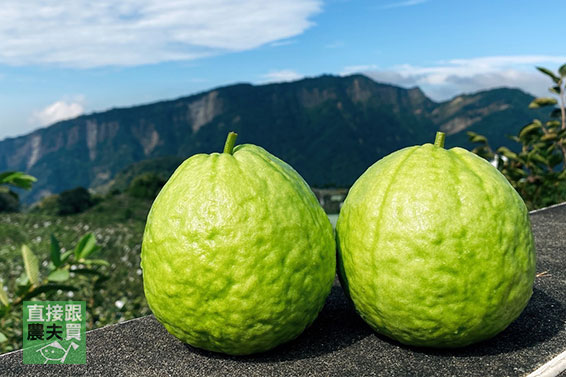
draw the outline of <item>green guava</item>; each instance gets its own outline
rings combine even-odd
[[[503,330],[520,315],[530,299],[535,275],[535,250],[527,209],[521,198],[501,173],[485,160],[461,148],[443,149],[444,134],[438,133],[436,143],[405,148],[389,155],[372,165],[355,183],[348,194],[339,216],[337,230],[339,273],[343,286],[361,317],[377,332],[409,345],[436,347],[460,347],[492,337]]]
[[[332,226],[308,185],[292,167],[258,146],[245,144],[233,148],[236,134],[230,133],[223,153],[197,154],[182,163],[161,190],[150,210],[143,238],[141,261],[146,299],[155,316],[171,334],[190,345],[207,350],[237,355],[256,353],[267,350],[296,337],[315,320],[330,291],[335,274],[335,244]]]

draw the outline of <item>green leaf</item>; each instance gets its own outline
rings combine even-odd
[[[51,292],[56,292],[57,290],[68,291],[78,291],[79,289],[80,288],[69,285],[59,284],[54,284],[50,283],[45,285],[40,286],[32,292],[29,293],[24,296],[24,300],[29,300],[29,299],[37,296],[42,293]]]
[[[558,95],[560,95],[561,87],[559,86],[552,86],[554,87],[550,87],[549,90],[552,93]]]
[[[15,290],[14,292],[15,296],[20,296],[29,290],[30,286],[29,279],[25,272],[22,272],[19,277],[15,279],[16,285]]]
[[[543,148],[547,147],[546,146],[546,143],[539,141],[534,144],[533,145],[534,149],[538,150],[539,151]]]
[[[61,259],[61,255],[60,251],[61,249],[58,241],[52,233],[51,235],[51,254],[50,254],[52,263],[53,262],[54,267],[59,267],[62,263]]]
[[[15,281],[17,286],[22,286],[22,287],[30,285],[29,284],[29,279],[26,273],[24,272],[23,271]]]
[[[95,245],[95,246],[88,251],[88,252],[81,255],[81,259],[85,259],[94,254],[101,249],[101,246]]]
[[[527,173],[522,169],[516,169],[515,168],[514,173],[523,177],[526,177],[527,175]]]
[[[69,270],[65,269],[59,269],[52,272],[48,275],[48,279],[49,281],[58,282],[63,282],[69,279],[70,275]]]
[[[510,136],[509,138],[514,141],[520,143],[520,139],[516,136]]]
[[[542,124],[538,121],[534,121],[534,122],[527,125],[522,128],[519,134],[519,138],[522,139],[530,133],[534,131],[536,131],[542,128]]]
[[[557,100],[555,98],[545,97],[541,97],[535,99],[530,103],[528,107],[532,109],[540,108],[541,107],[555,105],[557,104]]]
[[[67,262],[68,258],[74,253],[74,250],[69,250],[65,252],[61,255],[61,262],[63,263]]]
[[[0,334],[0,343],[6,342],[8,339],[5,334],[4,335],[1,331]]]
[[[544,135],[539,139],[542,141],[556,140],[558,137],[559,136],[555,133],[549,133]]]
[[[37,258],[28,246],[24,244],[22,247],[22,253],[26,274],[28,277],[29,281],[33,286],[39,282],[39,263]]]
[[[0,303],[5,306],[7,306],[10,304],[9,299],[6,292],[4,291],[2,282],[0,279]]]
[[[89,265],[91,264],[96,265],[100,265],[107,266],[111,265],[105,260],[99,259],[88,259],[81,262],[82,263]]]
[[[566,63],[564,64],[563,65],[559,67],[558,71],[562,78],[566,77]]]
[[[32,188],[32,183],[36,181],[36,178],[30,175],[20,172],[11,171],[9,172],[5,172],[0,174],[0,184],[7,184],[24,189],[28,190]]]
[[[83,258],[85,254],[87,255],[91,253],[96,244],[96,239],[92,233],[88,233],[80,239],[74,250],[74,255],[76,260]]]
[[[487,144],[487,138],[482,135],[476,133],[471,131],[469,131],[466,133],[469,139],[469,141],[476,143],[482,143]]]
[[[537,153],[532,153],[537,151],[532,151],[534,152],[529,153],[529,160],[541,163],[545,165],[548,165],[548,160],[546,159],[542,156]]]
[[[487,143],[487,139],[486,137],[482,135],[477,135],[477,134],[472,137],[470,137],[470,141],[476,143]]]
[[[557,76],[551,71],[543,67],[536,67],[536,69],[550,77],[554,82],[558,84],[561,81],[559,77]]]
[[[513,152],[506,147],[501,147],[497,149],[497,153],[502,155],[508,158],[512,159],[516,159],[518,158],[517,154]]]

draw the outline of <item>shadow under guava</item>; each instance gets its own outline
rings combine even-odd
[[[262,362],[269,363],[310,358],[337,351],[350,346],[365,338],[370,337],[369,342],[373,342],[382,350],[385,342],[392,347],[405,350],[409,353],[425,354],[443,357],[468,357],[504,354],[535,346],[552,338],[564,329],[564,318],[566,318],[566,308],[559,302],[541,290],[535,288],[529,303],[519,318],[501,333],[491,339],[462,348],[448,349],[439,349],[407,346],[374,332],[357,314],[336,280],[324,307],[315,322],[296,339],[263,353],[246,356],[231,356],[202,350],[186,345],[194,353],[211,358],[237,360],[241,362]]]
[[[372,330],[356,313],[352,305],[348,302],[340,285],[335,281],[325,305],[312,325],[308,328],[297,338],[266,352],[245,356],[232,356],[203,350],[187,345],[188,349],[197,354],[211,358],[234,360],[242,362],[264,362],[268,363],[302,359],[310,358],[329,353],[345,348],[372,334]]]
[[[406,346],[379,334],[375,334],[376,338],[397,347],[405,348],[409,351],[443,357],[462,357],[485,356],[510,353],[534,346],[551,339],[564,329],[564,320],[566,316],[566,308],[558,301],[554,299],[540,289],[534,288],[532,296],[527,306],[519,317],[502,332],[490,339],[461,348],[440,349]]]

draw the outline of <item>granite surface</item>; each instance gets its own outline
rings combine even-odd
[[[0,376],[256,376],[526,376],[566,349],[566,204],[531,213],[537,252],[537,276],[532,299],[521,316],[502,333],[488,341],[462,349],[452,350],[435,350],[407,347],[375,334],[355,313],[346,300],[340,286],[336,282],[324,309],[315,323],[296,340],[263,354],[245,357],[230,357],[198,350],[184,344],[172,336],[151,316],[137,319],[87,332],[87,365],[22,365],[22,353],[18,351],[0,356]]]

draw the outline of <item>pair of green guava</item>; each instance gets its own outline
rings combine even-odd
[[[338,271],[342,286],[361,317],[376,331],[406,344],[436,347],[459,347],[490,338],[504,329],[520,314],[531,296],[535,270],[534,244],[527,211],[521,198],[501,174],[486,161],[461,148],[443,149],[443,134],[438,133],[436,143],[402,149],[376,162],[353,185],[341,210],[335,235],[330,222],[307,184],[292,167],[258,146],[245,144],[234,147],[236,134],[230,133],[223,153],[195,154],[180,165],[156,198],[147,220],[141,255],[146,298],[151,310],[170,333],[190,345],[212,351],[241,355],[264,351],[295,338],[317,318],[334,282],[338,245]]]

